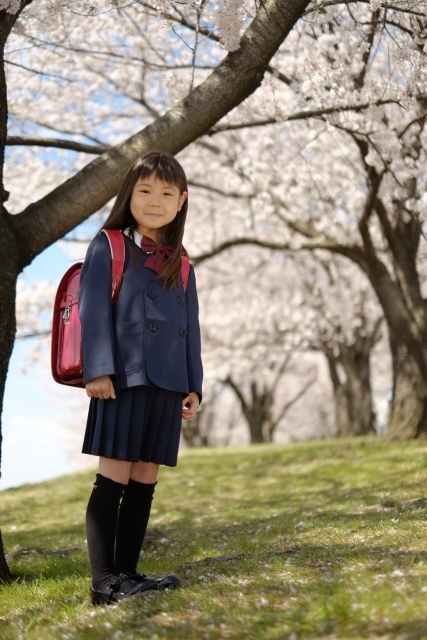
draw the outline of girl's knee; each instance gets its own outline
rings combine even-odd
[[[122,484],[127,484],[129,480],[132,463],[131,462],[101,457],[99,459],[99,473],[103,476]]]
[[[130,478],[135,481],[148,484],[152,484],[156,482],[160,465],[155,463],[139,461],[138,463],[132,463],[130,473]]]

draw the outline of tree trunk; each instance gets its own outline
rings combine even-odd
[[[243,412],[248,424],[251,440],[251,444],[267,442],[271,441],[270,427],[271,421],[271,412],[273,400],[271,392],[264,388],[259,390],[256,380],[250,384],[251,390],[251,403],[241,403]]]
[[[405,194],[393,202],[394,210],[388,210],[384,202],[377,193],[382,177],[373,167],[369,167],[370,196],[364,215],[358,224],[364,246],[366,261],[366,272],[382,306],[388,326],[393,365],[393,396],[386,439],[391,440],[401,440],[426,434],[427,360],[427,317],[426,302],[423,298],[417,267],[417,257],[422,231],[422,223],[417,213],[405,211],[405,201],[422,196],[415,177],[405,180]],[[369,229],[369,205],[373,206],[391,255],[394,280],[386,265],[378,256]],[[418,159],[422,148],[421,137],[425,122],[425,117],[419,121],[418,131],[412,130],[412,138],[402,146],[402,158],[407,152],[414,159]],[[357,143],[365,159],[368,148],[364,140]],[[420,113],[425,110],[426,100],[420,103]]]
[[[14,237],[10,229],[9,225],[4,225],[3,233],[0,236],[0,254],[2,269],[2,276],[0,279],[0,415],[2,415],[5,385],[9,361],[12,352],[16,331],[15,308],[16,284],[17,277],[19,273],[18,260],[18,253]],[[3,547],[0,532],[0,581],[10,581],[10,573],[5,560],[3,551]],[[0,463],[1,465],[2,441],[3,437],[0,433]],[[0,215],[4,215],[4,209],[2,209]]]
[[[0,415],[2,415],[5,385],[9,361],[12,352],[16,330],[15,308],[16,286],[17,277],[20,271],[19,262],[19,252],[15,237],[11,228],[10,217],[3,205],[9,195],[4,191],[3,178],[4,155],[7,129],[7,101],[6,82],[4,70],[4,46],[16,20],[25,5],[31,4],[28,0],[22,2],[19,11],[13,15],[0,10],[0,166],[0,224],[2,231],[0,235],[0,261],[2,269],[2,275],[0,279]],[[0,582],[11,582],[11,575],[5,557],[2,538],[0,533]],[[1,468],[2,442],[3,438],[0,430],[0,470]]]
[[[252,381],[250,385],[251,398],[249,403],[245,398],[241,390],[232,379],[230,375],[223,382],[231,387],[235,393],[240,403],[242,411],[248,425],[250,434],[251,444],[267,442],[271,442],[273,436],[274,428],[272,425],[272,416],[273,394],[271,390],[265,388],[259,389],[256,381]]]
[[[425,406],[427,402],[427,320],[424,303],[417,278],[410,280],[411,287],[400,287],[391,281],[382,264],[380,274],[374,273],[369,277],[384,311],[388,328],[393,367],[393,395],[386,437],[388,441],[405,439],[427,435],[427,416]],[[413,262],[416,258],[416,247],[414,247]]]
[[[265,438],[263,426],[264,426],[264,418],[261,411],[256,407],[249,412],[245,413],[246,418],[250,432],[251,444],[262,443],[268,441]]]
[[[390,344],[393,366],[393,391],[391,407],[391,413],[386,437],[388,441],[408,439],[427,435],[427,381],[425,372],[420,365],[420,358],[426,350],[426,342],[420,344],[415,347],[418,351],[419,357],[414,354],[413,349],[409,350],[407,344],[397,337],[390,330]]]
[[[10,583],[13,579],[6,561],[1,532],[0,533],[0,583]]]
[[[251,403],[241,407],[248,424],[251,438],[251,444],[268,442],[272,442],[273,430],[271,427],[272,423],[272,411],[273,397],[271,392],[267,389],[258,390],[256,382],[251,383]]]
[[[322,350],[327,357],[334,390],[335,406],[335,425],[337,437],[345,437],[365,435],[370,433],[374,433],[375,417],[372,404],[372,397],[370,379],[370,352],[373,345],[371,337],[359,337],[353,345],[339,345],[339,355],[334,355],[331,349],[324,346]],[[340,378],[337,365],[341,365],[343,373]]]
[[[370,390],[363,384],[359,381],[354,380],[338,386],[334,391],[336,406],[336,417],[335,421],[337,437],[345,437],[365,435],[375,432],[374,426],[375,416],[372,406],[372,400]]]

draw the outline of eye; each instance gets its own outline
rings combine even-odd
[[[164,195],[168,195],[172,196],[174,194],[169,193],[165,193]]]

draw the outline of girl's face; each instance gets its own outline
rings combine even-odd
[[[147,177],[138,179],[132,191],[130,202],[130,210],[137,224],[137,231],[141,234],[149,237],[155,241],[157,240],[158,230],[173,221],[184,202],[187,196],[187,191],[180,194],[179,188],[172,184],[164,183],[158,179],[156,175],[153,173]]]

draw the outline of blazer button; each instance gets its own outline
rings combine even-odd
[[[182,337],[185,337],[187,333],[187,330],[183,329],[179,329],[181,330],[179,332]]]
[[[155,293],[153,291],[149,291],[148,294],[148,295],[150,298],[154,298],[155,297]]]
[[[177,299],[179,304],[183,304],[184,300],[185,299],[181,296],[180,295]]]
[[[150,331],[155,332],[157,329],[157,325],[154,323],[150,323],[149,326]]]

